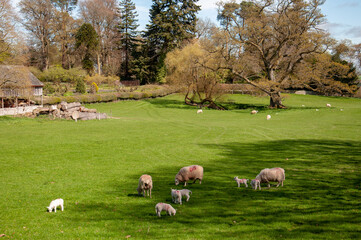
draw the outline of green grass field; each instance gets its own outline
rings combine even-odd
[[[184,105],[180,96],[172,95],[164,98],[135,101],[126,101],[87,105],[114,117],[114,119],[85,121],[49,120],[45,118],[31,119],[7,117],[0,117],[0,235],[5,234],[4,239],[126,239],[129,234],[131,239],[361,239],[361,99],[333,98],[310,96],[286,95],[284,102],[289,108],[284,110],[267,110],[268,99],[243,95],[232,95],[225,97],[224,101],[231,110],[227,111],[205,110],[203,114],[196,114],[196,109]],[[187,188],[193,191],[189,202],[179,205],[172,204],[177,210],[177,215],[157,217],[154,208],[157,202],[171,202],[170,188],[175,188],[174,178],[180,167],[196,164],[204,166],[204,178],[202,184],[190,184]],[[260,192],[245,187],[237,188],[234,177],[253,179],[262,168],[283,167],[287,173],[284,187],[267,189],[265,184]],[[153,199],[138,197],[136,191],[139,176],[146,173],[152,175],[154,184]],[[52,199],[63,198],[65,203],[65,212],[49,213],[45,210]],[[259,113],[255,115],[250,114],[251,109],[258,109]],[[265,120],[267,113],[273,117],[270,121]],[[326,108],[326,103],[332,104],[332,108]]]

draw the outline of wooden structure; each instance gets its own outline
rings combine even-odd
[[[30,97],[34,96],[41,97],[41,105],[43,102],[43,88],[44,84],[29,71],[29,69],[23,66],[5,65],[0,65],[0,88],[1,108],[8,107],[19,107],[19,99],[22,99],[21,105],[30,105]]]

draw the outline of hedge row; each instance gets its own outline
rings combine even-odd
[[[91,94],[77,95],[73,96],[51,97],[47,97],[47,96],[43,98],[43,105],[50,105],[57,104],[63,101],[70,103],[71,102],[80,102],[85,104],[90,103],[109,102],[119,100],[137,100],[141,99],[150,98],[162,97],[176,92],[175,89],[168,87],[163,88],[144,92],[113,92],[109,93]],[[40,100],[36,98],[37,104],[41,104]]]

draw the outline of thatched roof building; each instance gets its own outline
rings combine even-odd
[[[33,96],[43,96],[43,88],[44,84],[33,74],[29,70],[28,68],[23,66],[5,65],[0,65],[0,96],[2,103],[2,107],[4,107],[4,99],[16,99],[16,106],[17,104],[17,99],[20,98],[24,99],[28,99]]]

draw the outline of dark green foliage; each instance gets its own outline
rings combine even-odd
[[[86,87],[85,83],[83,79],[79,79],[77,80],[76,89],[75,88],[76,92],[80,93],[84,94],[82,93],[86,93]]]
[[[125,59],[121,66],[120,75],[121,79],[126,80],[132,80],[131,75],[132,77],[132,72],[131,63],[132,57],[138,44],[137,35],[138,35],[137,28],[138,26],[136,17],[138,16],[135,10],[135,6],[132,0],[122,0],[120,3],[120,11],[119,9],[120,17],[120,23],[118,26],[119,31],[121,34],[120,47],[123,51],[125,55]]]
[[[146,31],[144,35],[146,39],[146,50],[147,62],[150,73],[147,82],[162,81],[163,76],[162,71],[164,71],[164,60],[167,53],[177,47],[181,46],[182,43],[193,38],[195,33],[195,29],[197,20],[196,14],[201,8],[196,4],[199,0],[193,0],[189,1],[183,0],[154,0],[150,10],[150,22],[146,27]]]
[[[83,67],[83,68],[87,70],[89,74],[94,70],[94,66],[93,59],[92,61],[94,51],[98,49],[99,43],[99,38],[95,30],[92,26],[92,25],[88,23],[84,23],[79,29],[76,34],[75,37],[76,41],[75,44],[76,48],[85,53],[82,61]]]

